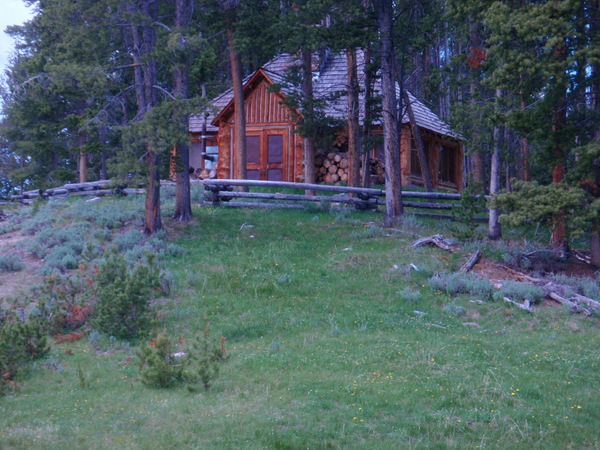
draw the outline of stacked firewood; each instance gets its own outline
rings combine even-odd
[[[378,185],[385,185],[385,167],[383,161],[377,158],[369,158],[369,162],[371,179],[371,186]]]
[[[348,161],[346,153],[334,152],[330,152],[326,154],[320,152],[315,158],[315,169],[317,182],[321,182],[338,185],[342,182],[347,182],[348,178],[347,167],[348,169]]]
[[[198,179],[203,180],[208,178],[213,179],[217,177],[217,171],[214,169],[196,169],[190,176],[191,179]]]
[[[317,182],[338,185],[348,180],[348,160],[346,152],[330,152],[328,153],[318,153],[315,159],[315,169]],[[369,158],[368,165],[372,185],[381,184],[385,184],[385,170],[383,161],[376,158]]]

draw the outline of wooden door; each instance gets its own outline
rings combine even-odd
[[[257,180],[284,181],[284,171],[286,140],[284,132],[277,130],[264,130],[259,132],[248,132],[246,138],[247,164],[247,178]]]
[[[283,171],[284,149],[284,138],[283,134],[266,134],[266,168],[265,179],[275,181],[283,181]]]
[[[260,166],[261,159],[260,150],[260,145],[261,135],[252,135],[246,134],[246,147],[247,169],[247,178],[253,180],[257,180],[261,179],[260,174],[261,167]]]

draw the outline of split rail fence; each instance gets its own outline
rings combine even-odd
[[[204,185],[205,193],[203,205],[238,207],[304,209],[311,203],[327,204],[332,206],[351,205],[360,210],[374,210],[385,205],[385,189],[364,188],[316,184],[253,180],[217,179],[207,179],[203,180],[191,180],[192,185]],[[146,189],[122,187],[110,180],[101,180],[93,182],[66,184],[60,187],[43,190],[32,190],[11,197],[11,202],[31,203],[34,199],[73,195],[98,197],[114,194],[144,194]],[[416,215],[451,220],[455,217],[451,214],[445,213],[460,207],[461,194],[454,193],[402,191],[403,203],[408,212]],[[279,192],[248,192],[234,188],[253,187],[269,191],[280,189],[285,190],[293,190],[299,193]],[[482,215],[474,219],[478,221],[488,221],[483,209]],[[163,181],[162,186],[174,186],[175,182]],[[424,212],[414,210],[429,210]]]
[[[225,205],[231,207],[246,207],[304,209],[307,203],[314,202],[329,204],[333,206],[337,204],[349,204],[360,210],[375,210],[380,206],[385,206],[385,190],[381,189],[338,186],[320,184],[298,183],[256,180],[214,179],[206,179],[201,181],[212,195],[206,197],[204,204],[219,205]],[[454,219],[453,214],[445,214],[439,211],[450,211],[460,207],[461,194],[455,193],[404,191],[402,193],[404,207],[413,214],[441,219]],[[272,192],[247,192],[233,189],[236,187],[251,187],[306,190],[315,194],[299,194]],[[487,216],[482,215],[473,220],[484,222],[488,220]],[[417,212],[412,209],[423,209],[437,212]],[[331,195],[316,195],[317,192],[327,192]],[[488,211],[482,210],[482,214]]]

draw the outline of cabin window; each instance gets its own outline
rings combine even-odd
[[[246,136],[246,156],[248,164],[260,164],[260,136]]]
[[[446,182],[456,184],[456,175],[455,171],[456,155],[456,150],[450,147],[442,146],[440,150],[439,165],[440,163],[439,176],[439,181]]]
[[[283,163],[283,135],[279,134],[274,134],[272,135],[268,135],[268,163]],[[270,175],[268,179],[272,179]]]

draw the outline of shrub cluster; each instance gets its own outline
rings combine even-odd
[[[47,338],[39,321],[35,316],[31,315],[25,320],[21,320],[14,312],[0,311],[0,396],[4,393],[8,385],[16,386],[12,381],[21,368],[28,362],[45,356],[49,350],[47,343]]]
[[[178,256],[184,253],[183,248],[167,241],[165,231],[149,237],[136,230],[128,230],[125,226],[140,220],[143,203],[117,208],[109,201],[103,204],[74,201],[37,202],[34,208],[23,208],[15,215],[20,229],[32,237],[26,245],[27,250],[45,261],[41,271],[45,276],[42,284],[32,289],[31,297],[23,298],[8,312],[0,311],[0,394],[10,386],[16,373],[26,362],[44,356],[48,351],[47,340],[49,335],[54,336],[57,343],[81,338],[91,330],[90,336],[105,336],[111,340],[137,338],[144,334],[154,325],[156,316],[151,306],[152,299],[159,293],[168,295],[172,284],[172,274],[159,268],[159,260],[165,256]],[[200,352],[201,344],[190,343],[185,360],[185,380],[189,383],[201,382],[207,389],[218,372],[209,357]],[[0,271],[19,270],[25,265],[15,256],[1,256]],[[29,305],[27,313],[23,304]],[[149,361],[157,361],[153,356]]]
[[[168,388],[180,383],[187,383],[189,388],[193,389],[193,385],[201,383],[205,390],[209,389],[213,381],[219,375],[219,363],[226,360],[225,338],[221,337],[220,344],[216,346],[210,338],[207,327],[199,338],[186,345],[184,338],[180,338],[178,347],[170,336],[161,333],[148,345],[138,351],[140,375],[143,383],[149,386],[160,388]]]
[[[159,278],[159,271],[155,264],[154,255],[148,254],[148,264],[139,264],[132,270],[128,269],[124,257],[112,253],[99,267],[96,278],[95,301],[91,325],[98,330],[118,338],[129,339],[133,338],[149,328],[153,320],[150,301],[160,285]]]
[[[77,271],[69,276],[62,276],[54,273],[45,277],[44,282],[34,293],[38,306],[34,312],[39,318],[46,332],[52,334],[79,329],[86,324],[92,310],[94,286],[94,274],[97,270],[95,266],[88,268],[82,264]]]
[[[18,256],[14,255],[8,255],[6,256],[0,256],[0,273],[5,272],[16,272],[24,269],[25,265]]]
[[[409,287],[406,287],[400,291],[396,292],[402,300],[408,302],[417,302],[421,300],[422,298],[422,293],[419,291],[414,290]]]
[[[556,275],[552,278],[559,283],[567,285],[573,288],[573,292],[568,294],[580,294],[593,299],[600,300],[600,288],[599,284],[595,281],[589,279],[573,277],[570,277],[562,275]]]
[[[495,296],[499,298],[506,297],[516,301],[522,301],[529,300],[532,304],[538,303],[543,299],[545,295],[542,289],[529,283],[523,283],[515,281],[506,281],[502,283],[500,291]]]
[[[449,295],[454,295],[464,293],[468,293],[475,296],[479,296],[487,299],[491,298],[494,291],[494,287],[487,279],[471,274],[464,274],[456,273],[448,274],[443,273],[434,275],[430,280],[428,284],[432,289],[445,292]]]

